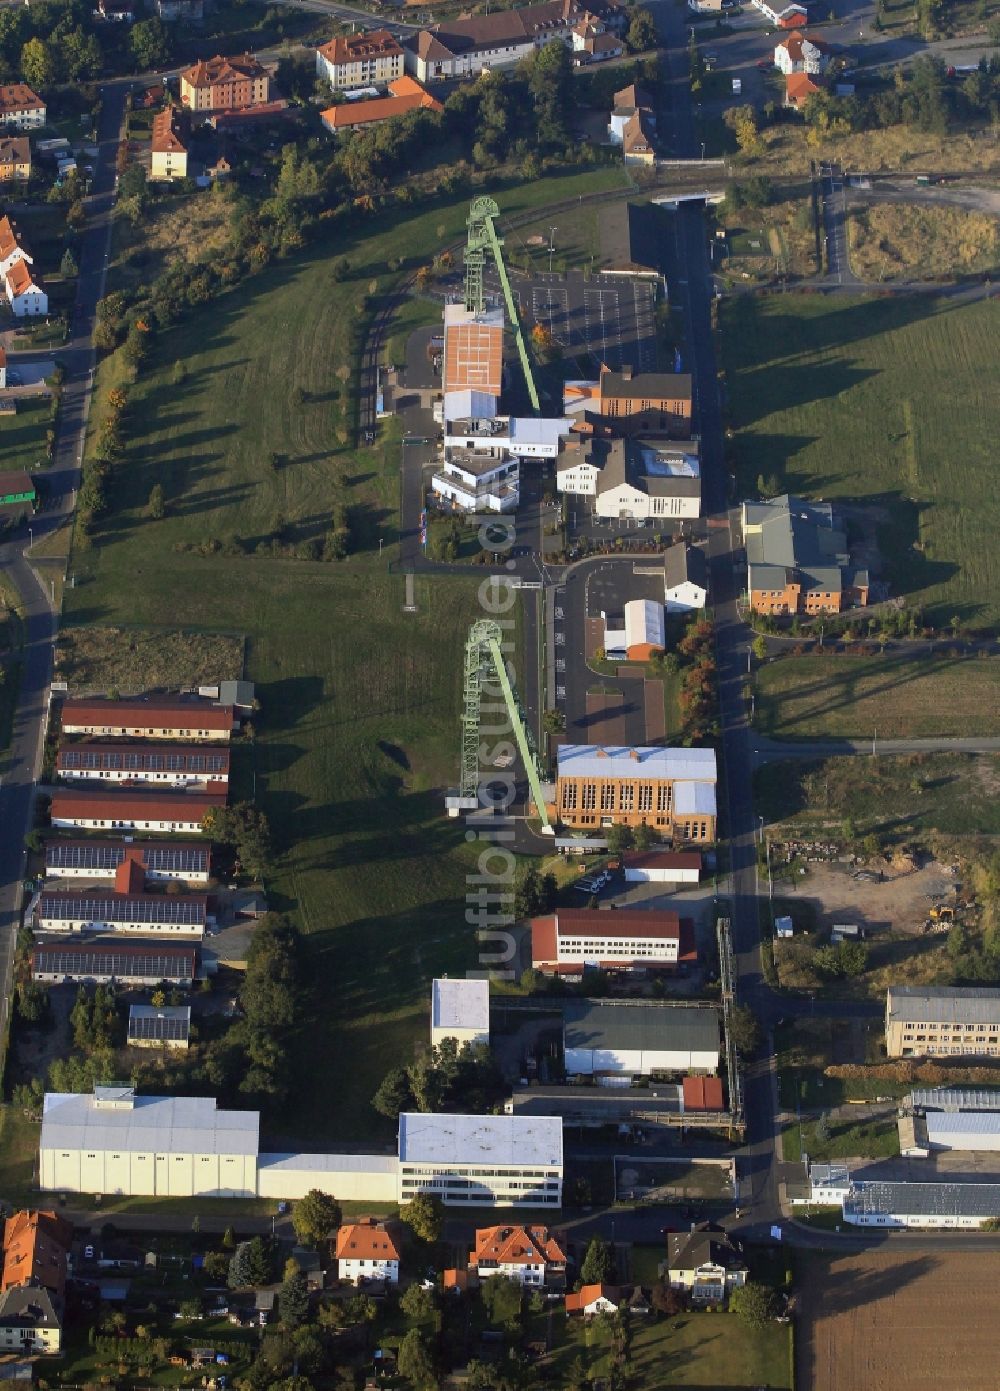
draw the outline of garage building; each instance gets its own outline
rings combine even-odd
[[[719,1019],[714,1005],[590,1000],[570,1003],[564,1007],[564,1047],[566,1072],[570,1075],[594,1075],[647,1076],[657,1073],[716,1074],[719,1064]]]
[[[678,852],[662,850],[625,852],[622,858],[624,876],[627,883],[683,883],[698,884],[700,877],[702,860],[698,852]]]

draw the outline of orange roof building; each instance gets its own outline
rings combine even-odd
[[[53,1210],[19,1211],[4,1222],[3,1245],[3,1266],[0,1288],[2,1292],[32,1282],[58,1295],[63,1295],[67,1273],[67,1256],[72,1240],[72,1226]]]
[[[394,1284],[398,1283],[400,1250],[395,1236],[387,1224],[371,1217],[340,1226],[336,1241],[336,1253],[339,1279],[355,1282],[362,1280],[380,1280]]]
[[[401,116],[417,110],[443,111],[443,106],[412,78],[404,75],[388,84],[389,96],[362,101],[345,102],[321,111],[321,119],[326,129],[332,133],[381,122]]]
[[[682,1080],[683,1112],[721,1112],[725,1109],[724,1105],[723,1084],[719,1077],[687,1076]]]
[[[269,99],[270,77],[266,68],[252,55],[248,53],[232,57],[216,56],[206,60],[199,60],[180,75],[180,92],[182,105],[192,111],[201,112],[238,110],[267,103]]]
[[[555,1279],[564,1279],[567,1259],[564,1249],[545,1226],[499,1226],[477,1229],[475,1249],[469,1253],[468,1269],[477,1273],[480,1279],[502,1274],[528,1285],[541,1286]]]
[[[614,1312],[619,1308],[620,1296],[617,1287],[603,1284],[582,1285],[579,1291],[567,1294],[565,1300],[565,1311],[567,1315],[577,1313],[589,1315],[601,1312]]]
[[[786,86],[785,107],[792,107],[797,110],[802,110],[810,98],[819,93],[822,89],[809,75],[803,72],[789,74],[786,79]]]
[[[317,49],[317,76],[327,81],[334,90],[343,90],[377,83],[390,82],[404,75],[404,55],[402,47],[388,30],[380,30],[337,36]]]

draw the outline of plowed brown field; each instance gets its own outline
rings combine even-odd
[[[960,1252],[916,1249],[890,1253],[882,1251],[810,1259],[802,1283],[798,1335],[798,1385],[801,1391],[941,1391],[942,1387],[960,1388],[964,1391],[995,1391],[1000,1383],[1000,1321],[996,1313],[996,1289],[1000,1273],[1000,1252],[973,1249]]]

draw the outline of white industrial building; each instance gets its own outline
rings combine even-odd
[[[258,1112],[220,1110],[211,1097],[136,1096],[131,1086],[96,1086],[93,1094],[51,1093],[45,1094],[40,1142],[39,1187],[44,1190],[131,1196],[193,1196],[241,1198],[257,1196]]]
[[[399,1201],[406,1202],[421,1191],[437,1196],[446,1205],[533,1206],[561,1206],[563,1169],[562,1121],[553,1117],[403,1113],[399,1118]]]
[[[627,883],[659,883],[696,884],[700,881],[701,865],[701,855],[697,852],[686,852],[662,850],[625,852],[622,858],[624,877]]]
[[[975,1229],[1000,1213],[1000,1183],[986,1183],[937,1181],[923,1182],[853,1181],[843,1200],[843,1213],[846,1223],[857,1226],[920,1229]]]
[[[497,400],[488,393],[467,389],[448,393],[443,399],[442,418],[445,450],[452,448],[475,450],[483,447],[502,448],[520,459],[554,459],[559,455],[562,437],[569,433],[572,422],[567,418],[515,417],[494,414]]]
[[[432,493],[461,511],[505,513],[516,510],[519,504],[519,462],[505,450],[453,450],[448,451],[432,477]]]
[[[312,1188],[335,1195],[339,1201],[394,1203],[398,1201],[399,1167],[397,1156],[358,1153],[261,1153],[258,1160],[257,1195],[262,1198],[291,1201],[302,1199]]]
[[[453,1038],[460,1044],[489,1044],[490,1027],[489,981],[485,979],[439,978],[432,981],[431,1018],[431,1045],[436,1046],[446,1038]]]
[[[259,1113],[219,1110],[213,1097],[138,1097],[129,1085],[96,1086],[92,1095],[51,1093],[45,1095],[39,1158],[39,1188],[66,1192],[136,1196],[256,1197],[283,1200],[299,1200],[313,1188],[333,1194],[343,1201],[400,1203],[426,1191],[452,1206],[561,1206],[563,1170],[562,1120],[551,1117],[403,1113],[399,1118],[398,1155],[351,1153],[259,1153]]]
[[[720,1042],[719,1021],[715,1007],[708,1004],[587,1000],[567,1004],[563,1010],[565,1068],[568,1075],[648,1076],[661,1073],[712,1074],[718,1071]]]

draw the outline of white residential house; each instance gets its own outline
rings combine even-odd
[[[704,551],[698,547],[682,543],[668,547],[664,557],[664,606],[667,612],[691,612],[703,609],[707,602],[707,563]]]
[[[661,520],[696,518],[700,515],[701,483],[697,441],[677,442],[612,439],[594,441],[605,449],[605,459],[597,482],[594,509],[596,516],[607,519]]]
[[[472,450],[454,449],[447,451],[441,466],[432,476],[432,490],[439,498],[452,503],[457,510],[469,512],[491,512],[504,513],[516,510],[519,503],[519,462],[505,450],[491,448],[487,450]]]
[[[567,1315],[581,1313],[586,1320],[602,1313],[612,1314],[617,1312],[621,1304],[617,1290],[610,1286],[600,1284],[582,1285],[581,1290],[567,1295],[565,1301],[565,1310]]]
[[[626,127],[637,114],[651,130],[655,130],[656,122],[653,96],[645,89],[637,85],[633,84],[614,94],[614,103],[609,120],[608,133],[612,143],[620,145],[624,143]]]
[[[668,1276],[671,1287],[687,1292],[693,1305],[725,1305],[732,1290],[746,1284],[748,1271],[739,1248],[723,1230],[714,1231],[708,1223],[701,1223],[690,1232],[670,1235],[668,1239]]]
[[[385,85],[404,75],[404,53],[398,41],[385,29],[337,36],[316,50],[316,73],[336,91],[356,89],[373,84]]]
[[[830,62],[830,52],[828,46],[818,38],[808,38],[796,29],[777,44],[774,50],[774,64],[786,76],[796,73],[804,73],[814,77],[824,73]]]
[[[556,470],[557,491],[573,496],[596,497],[598,479],[601,472],[602,463],[593,447],[595,442],[591,439],[580,435],[572,435],[564,443],[559,455]]]
[[[398,1284],[399,1274],[400,1250],[396,1239],[385,1223],[369,1217],[340,1227],[337,1235],[336,1248],[339,1279],[356,1284],[362,1281],[377,1281],[393,1285]]]
[[[566,1252],[545,1226],[527,1226],[507,1224],[475,1230],[475,1249],[468,1254],[468,1269],[477,1273],[480,1279],[502,1276],[516,1280],[526,1287],[539,1288],[547,1284],[561,1283],[565,1280],[567,1257]]]
[[[18,259],[5,274],[4,279],[7,297],[12,314],[17,318],[39,316],[48,314],[48,296],[41,283],[32,272],[26,259]]]

